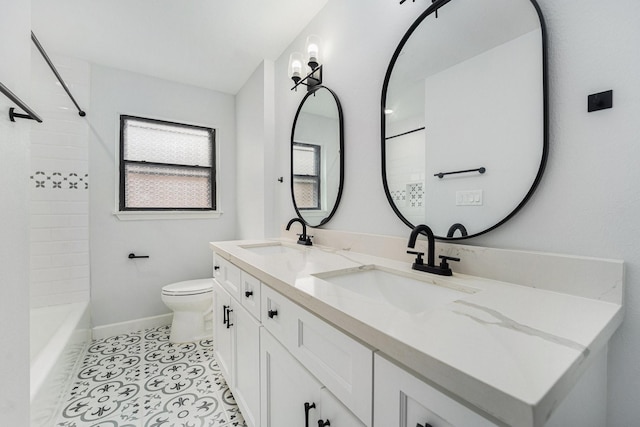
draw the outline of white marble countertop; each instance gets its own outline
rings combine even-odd
[[[299,250],[286,254],[258,255],[242,246],[273,244],[275,240],[211,242],[211,248],[220,256],[230,261],[298,304],[374,349],[387,355],[449,395],[508,425],[540,427],[586,369],[593,355],[603,348],[622,321],[622,305],[455,273],[450,278],[413,271],[409,263],[358,253],[317,246],[305,247],[286,241],[278,241]],[[446,286],[461,287],[472,291],[454,302],[422,312],[408,313],[319,279],[314,274],[371,265],[398,271]]]

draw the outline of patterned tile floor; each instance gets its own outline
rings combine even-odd
[[[170,327],[165,326],[93,341],[82,357],[54,425],[61,427],[170,427],[247,427],[213,355],[213,342],[209,339],[195,343],[173,344],[168,342]]]

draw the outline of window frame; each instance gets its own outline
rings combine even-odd
[[[167,218],[162,214],[175,215],[181,213],[196,215],[219,214],[219,210],[217,182],[218,166],[217,161],[218,155],[217,151],[218,147],[216,139],[217,129],[213,127],[191,124],[127,114],[119,114],[119,140],[118,145],[119,149],[118,170],[118,194],[116,199],[117,207],[117,215],[122,219],[134,219]],[[126,200],[125,171],[128,164],[138,165],[163,166],[200,170],[205,169],[210,170],[211,200],[211,207],[126,207]],[[209,135],[211,146],[211,166],[187,165],[172,163],[165,163],[124,160],[125,144],[124,132],[126,121],[131,119],[138,121],[202,130],[206,131]],[[148,218],[144,215],[151,215]]]
[[[292,178],[293,182],[292,185],[295,186],[296,179],[299,178],[316,181],[317,189],[317,205],[314,207],[300,207],[296,205],[297,208],[302,211],[322,211],[323,192],[322,191],[322,161],[321,157],[322,151],[322,145],[318,144],[293,141],[293,151],[298,146],[308,147],[312,148],[315,153],[315,163],[316,175],[308,175],[294,174],[292,168]]]

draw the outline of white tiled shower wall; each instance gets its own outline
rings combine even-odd
[[[34,47],[32,51],[31,83],[33,108],[43,119],[43,123],[33,123],[31,132],[30,211],[30,288],[31,308],[89,300],[90,290],[89,244],[89,211],[88,124],[85,118],[80,117],[74,105],[40,54]],[[82,109],[88,108],[90,97],[90,65],[84,61],[48,54]],[[45,48],[47,40],[40,40]]]

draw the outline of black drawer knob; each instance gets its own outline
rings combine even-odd
[[[278,311],[276,310],[269,310],[268,313],[268,317],[272,319],[276,316],[278,315]]]

